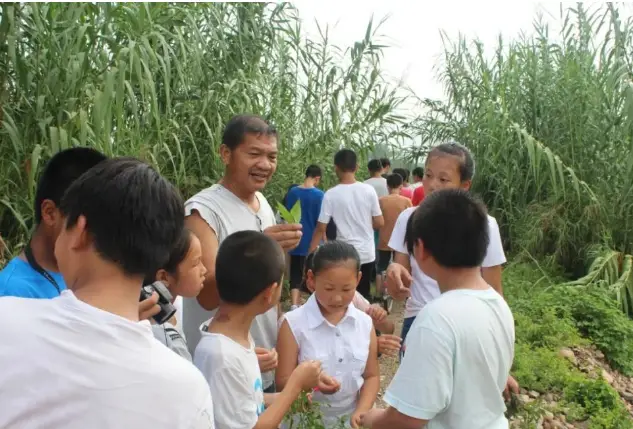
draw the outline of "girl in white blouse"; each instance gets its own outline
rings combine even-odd
[[[371,409],[376,399],[380,384],[376,336],[370,316],[356,308],[352,303],[360,277],[360,259],[358,253],[351,245],[338,241],[330,241],[316,249],[306,281],[309,288],[315,291],[304,305],[286,314],[279,333],[277,347],[279,359],[276,375],[277,387],[281,389],[299,363],[308,360],[318,360],[322,362],[323,375],[317,391],[312,395],[312,401],[320,404],[325,427],[335,427],[342,419],[354,428],[359,427],[361,414]]]

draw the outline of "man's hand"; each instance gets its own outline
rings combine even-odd
[[[391,297],[396,300],[400,301],[404,300],[410,296],[410,289],[412,282],[412,277],[405,267],[395,262],[389,265],[387,269],[385,282]]]
[[[339,391],[341,386],[340,382],[334,378],[322,372],[320,376],[318,385],[317,387],[320,392],[324,394],[333,394]]]
[[[276,369],[278,362],[278,353],[274,348],[270,350],[263,348],[259,347],[255,347],[255,351],[257,356],[260,369],[262,373],[268,372]]]
[[[159,295],[154,291],[151,296],[144,300],[139,303],[139,322],[150,318],[159,313],[162,310],[158,304],[159,299]]]
[[[378,354],[396,355],[400,351],[401,347],[402,339],[395,335],[383,334],[377,338],[378,348]]]
[[[302,237],[302,224],[278,224],[265,229],[263,232],[271,238],[279,243],[284,251],[289,251],[297,247]]]
[[[379,305],[377,304],[372,304],[366,311],[366,312],[372,319],[374,323],[374,324],[382,322],[388,315],[387,311]]]
[[[511,376],[509,376],[507,380],[506,386],[503,393],[504,397],[507,401],[511,400],[511,394],[519,394],[520,390],[520,388],[518,382]]]
[[[365,413],[360,415],[360,425],[364,428],[371,429],[376,419],[381,417],[385,413],[384,409],[373,408]]]

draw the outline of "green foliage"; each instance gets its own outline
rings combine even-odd
[[[561,10],[561,33],[555,34],[537,18],[532,36],[522,34],[510,43],[500,35],[493,55],[477,40],[469,40],[463,37],[453,41],[445,40],[444,60],[438,71],[449,99],[445,102],[423,99],[426,114],[413,123],[423,141],[434,142],[456,138],[472,150],[477,161],[477,173],[472,189],[481,196],[500,222],[507,248],[516,253],[527,251],[541,261],[549,259],[559,264],[574,278],[585,276],[587,267],[596,255],[592,250],[599,244],[614,250],[603,259],[610,262],[608,277],[603,270],[597,271],[604,287],[619,300],[624,311],[633,315],[633,198],[633,91],[630,78],[633,73],[633,20],[622,20],[617,6],[612,3],[589,9],[580,4]],[[418,151],[422,157],[428,148],[422,147]]]
[[[301,222],[301,205],[299,200],[297,200],[291,209],[292,210],[287,210],[285,206],[281,203],[277,203],[277,208],[281,216],[287,223],[292,224],[297,224]]]
[[[515,358],[512,372],[522,387],[544,393],[560,394],[564,398],[555,412],[565,410],[569,421],[587,421],[588,427],[605,429],[610,428],[633,428],[633,423],[617,392],[603,380],[593,380],[588,378],[559,353],[561,348],[582,346],[591,343],[599,347],[614,367],[629,375],[633,356],[633,322],[618,309],[617,303],[608,296],[608,292],[601,288],[584,288],[555,283],[561,279],[531,264],[514,264],[504,272],[504,292],[513,312],[516,324],[516,339]],[[539,401],[516,410],[528,422],[536,419],[544,413]]]
[[[400,138],[399,126],[407,120],[395,111],[406,97],[382,78],[380,63],[383,46],[379,41],[379,27],[370,22],[365,33],[348,49],[331,45],[326,27],[314,38],[306,38],[296,10],[288,3],[4,3],[0,5],[0,215],[0,231],[13,253],[20,247],[32,223],[32,201],[38,175],[44,162],[60,149],[78,145],[95,147],[110,155],[132,155],[151,162],[187,196],[218,180],[224,167],[218,153],[223,127],[230,117],[239,113],[257,113],[270,119],[279,128],[279,169],[265,191],[272,200],[280,200],[288,184],[302,178],[307,164],[318,163],[325,168],[324,187],[332,183],[332,156],[342,145],[356,149],[363,160],[375,144],[396,144]]]
[[[579,420],[589,420],[589,428],[601,429],[626,428],[633,428],[633,423],[627,410],[623,404],[618,394],[609,384],[602,380],[577,379],[571,381],[566,387],[564,393],[564,397],[567,402],[578,405],[577,410],[581,410],[581,414],[574,416]]]

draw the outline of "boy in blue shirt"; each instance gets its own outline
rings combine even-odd
[[[69,186],[85,172],[106,158],[102,153],[88,147],[76,147],[59,152],[49,160],[39,180],[35,197],[34,212],[35,230],[23,253],[11,260],[0,272],[0,296],[12,296],[28,298],[55,298],[67,287],[59,271],[54,253],[55,242],[63,226],[64,219],[58,207],[63,195]]]
[[[300,287],[302,283],[305,260],[309,252],[309,248],[321,209],[322,202],[324,197],[324,192],[317,188],[321,178],[322,172],[321,168],[316,165],[310,165],[306,170],[305,179],[302,185],[292,188],[288,193],[285,203],[288,210],[292,208],[297,201],[300,201],[301,209],[302,238],[297,248],[289,252],[290,256],[290,284],[292,309],[296,309],[299,304],[300,292]]]

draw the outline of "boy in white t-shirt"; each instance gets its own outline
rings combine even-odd
[[[376,252],[375,231],[384,226],[384,221],[376,192],[372,186],[356,181],[355,175],[358,168],[356,153],[349,149],[342,149],[335,154],[334,161],[336,172],[340,183],[327,191],[324,196],[319,217],[309,250],[310,254],[318,247],[326,231],[328,223],[332,220],[336,223],[337,233],[336,239],[352,245],[360,255],[361,265],[361,279],[357,288],[358,292],[369,300],[370,296],[371,283],[375,276],[375,267]]]
[[[216,281],[220,302],[217,312],[208,325],[202,327],[202,337],[194,352],[194,363],[207,379],[212,395],[218,395],[214,403],[215,429],[276,429],[302,390],[311,390],[317,385],[321,370],[321,362],[307,361],[296,368],[281,393],[264,393],[260,369],[253,339],[249,332],[254,319],[279,304],[285,269],[285,256],[279,244],[265,234],[253,231],[241,231],[230,235],[223,241],[218,250],[215,269]]]
[[[175,242],[182,233],[184,221],[183,202],[175,188],[148,165],[130,158],[104,160],[86,172],[67,189],[59,207],[64,220],[53,252],[68,289],[55,299],[41,300],[4,297],[0,301],[0,322],[4,329],[0,333],[0,395],[0,427],[4,429],[81,429],[92,428],[213,429],[213,410],[209,388],[199,371],[189,362],[174,353],[154,338],[149,323],[139,323],[139,301],[144,274],[157,270],[166,263]]]
[[[485,257],[489,241],[488,220],[484,206],[463,190],[443,190],[429,196],[412,217],[407,226],[406,241],[408,250],[423,271],[438,283],[442,295],[425,306],[414,322],[407,339],[407,352],[384,397],[389,408],[385,410],[371,410],[362,417],[362,425],[369,429],[393,428],[416,429],[426,426],[430,429],[507,429],[508,425],[502,393],[513,361],[515,334],[512,314],[503,297],[492,288],[482,276],[480,267]]]

